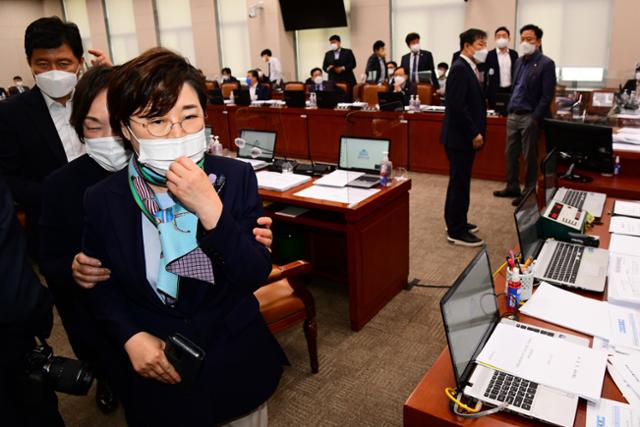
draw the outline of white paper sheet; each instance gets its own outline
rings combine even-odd
[[[628,356],[616,354],[608,357],[608,361],[607,368],[613,380],[618,387],[625,398],[634,408],[640,408],[640,356]]]
[[[636,153],[640,152],[640,145],[633,144],[629,144],[624,142],[613,142],[612,147],[615,153],[616,152],[631,152]]]
[[[610,253],[627,255],[634,256],[640,256],[640,237],[622,235],[620,234],[612,234],[608,250]]]
[[[613,302],[640,306],[640,257],[629,256],[610,253],[609,259],[607,295],[608,301]]]
[[[623,127],[618,130],[618,133],[637,134],[640,134],[640,127]]]
[[[640,134],[628,133],[617,133],[612,136],[612,142],[619,143],[631,144],[636,145],[640,144]]]
[[[617,201],[614,203],[614,207],[613,211],[614,215],[620,215],[638,218],[640,218],[640,202],[636,201]]]
[[[352,207],[379,192],[379,189],[363,189],[347,187],[341,188],[314,185],[294,194],[295,196],[304,197],[341,203],[345,203]]]
[[[564,290],[542,281],[535,294],[519,309],[524,314],[583,333],[608,339],[610,333],[609,326],[609,309],[606,303],[582,296],[572,292]]]
[[[344,187],[350,182],[356,179],[365,174],[362,172],[349,171],[341,170],[336,170],[314,181],[314,185],[318,185],[334,187]]]
[[[620,234],[635,236],[640,236],[640,219],[623,216],[612,216],[610,223],[609,232],[613,233]]]
[[[610,324],[610,332],[609,343],[615,347],[625,347],[637,350],[640,350],[640,310],[635,310],[631,308],[621,306],[614,304],[609,304]],[[638,373],[640,376],[640,369]]]
[[[640,427],[640,409],[635,409],[629,404],[602,398],[598,403],[588,402],[587,407],[586,422],[585,427]]]
[[[268,190],[279,191],[286,191],[311,180],[312,177],[290,173],[283,173],[267,171],[261,171],[256,174],[259,188]]]
[[[516,376],[574,394],[590,401],[596,402],[600,399],[607,359],[607,352],[577,345],[567,341],[561,340],[500,323],[495,329],[478,357],[477,361],[489,367],[503,371]]]

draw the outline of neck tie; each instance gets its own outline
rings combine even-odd
[[[474,71],[477,79],[480,83],[481,77],[480,79],[480,74],[478,68],[474,68]]]
[[[271,70],[270,72],[271,65],[270,60],[268,63],[268,67],[267,74],[271,80]]]
[[[418,78],[417,77],[418,72],[417,71],[417,60],[418,56],[415,54],[413,55],[412,74],[412,81],[417,82]]]

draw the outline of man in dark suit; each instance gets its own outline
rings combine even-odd
[[[234,76],[233,76],[231,71],[229,67],[225,67],[221,69],[222,81],[221,83],[234,83],[238,82],[238,79]]]
[[[383,84],[386,80],[387,76],[387,67],[385,61],[385,43],[378,39],[373,46],[373,54],[369,57],[365,71],[367,78],[367,82]]]
[[[8,88],[9,92],[9,96],[11,96],[19,94],[27,91],[30,89],[29,87],[24,85],[21,76],[14,76],[13,79],[14,85]]]
[[[489,108],[495,109],[496,105],[497,94],[502,93],[507,94],[511,92],[513,72],[518,55],[516,51],[509,48],[510,41],[510,31],[505,27],[499,27],[495,32],[495,37],[496,49],[489,51],[485,66],[485,76],[484,80],[485,94],[488,102]]]
[[[310,77],[305,82],[306,87],[308,92],[329,91],[335,91],[336,89],[335,83],[332,81],[328,81],[323,79],[323,74],[322,69],[316,67],[311,70]]]
[[[332,35],[329,39],[331,45],[331,49],[325,53],[323,64],[323,70],[328,73],[329,79],[330,81],[339,82],[346,82],[351,87],[355,86],[356,82],[355,76],[353,72],[356,66],[356,59],[351,50],[346,48],[341,47],[341,38],[337,35]]]
[[[446,107],[440,142],[444,145],[450,166],[449,181],[444,212],[449,242],[459,245],[470,246],[480,246],[484,242],[474,234],[478,230],[477,226],[466,221],[469,208],[471,173],[476,150],[483,146],[486,132],[486,109],[484,96],[480,80],[479,64],[483,63],[487,56],[486,41],[487,36],[484,31],[472,28],[460,34],[461,55],[451,67],[448,75],[445,102]]]
[[[414,84],[408,80],[406,73],[403,67],[399,67],[395,69],[393,77],[393,84],[388,87],[388,92],[399,92],[403,94],[403,105],[406,106],[410,103],[411,96],[416,94],[416,89]]]
[[[0,275],[2,282],[0,289],[0,332],[3,342],[3,349],[0,353],[0,424],[8,426],[64,426],[64,422],[58,412],[56,395],[52,389],[45,387],[39,392],[30,383],[24,371],[25,355],[35,347],[35,337],[45,338],[49,336],[53,323],[53,299],[48,290],[40,283],[27,258],[25,242],[15,214],[13,202],[8,187],[0,177]]]
[[[250,97],[252,101],[257,100],[266,100],[270,99],[270,92],[268,87],[259,82],[259,73],[254,69],[248,71],[246,81],[248,88],[250,92]]]
[[[541,43],[543,32],[539,27],[529,24],[520,29],[522,56],[516,60],[512,93],[508,107],[506,156],[507,180],[505,189],[494,192],[494,196],[515,198],[512,203],[515,207],[520,203],[521,197],[519,178],[519,157],[524,151],[525,165],[525,193],[536,186],[538,166],[538,137],[544,118],[550,116],[550,105],[553,99],[556,83],[555,62],[541,53]]]
[[[431,72],[431,83],[435,89],[433,90],[440,88],[436,77],[433,57],[430,51],[420,49],[420,35],[416,33],[409,33],[405,39],[406,43],[410,50],[410,52],[402,56],[400,66],[405,69],[411,82],[416,83],[420,82],[419,75],[420,72],[429,71]]]

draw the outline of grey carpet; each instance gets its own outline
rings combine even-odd
[[[348,325],[348,295],[345,286],[314,280],[310,287],[316,299],[318,313],[320,373],[315,375],[310,373],[305,342],[301,327],[279,333],[277,337],[292,363],[286,370],[278,390],[268,403],[270,426],[402,426],[402,405],[413,389],[441,352],[445,344],[438,303],[446,289],[415,288],[400,293],[359,333],[352,332]],[[418,278],[422,284],[450,285],[479,249],[455,247],[447,243],[444,229],[443,210],[447,176],[412,173],[411,207],[410,278]],[[474,180],[469,220],[480,226],[479,234],[487,243],[493,268],[497,268],[508,249],[516,243],[512,209],[509,199],[495,199],[491,193],[502,185],[498,182]],[[122,410],[108,416],[102,415],[94,404],[91,391],[90,397],[72,397],[59,394],[61,411],[69,427],[125,426]],[[56,318],[52,342],[58,353],[72,355],[60,321]]]

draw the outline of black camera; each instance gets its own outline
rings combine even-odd
[[[41,344],[29,352],[26,357],[26,372],[30,381],[43,387],[49,387],[56,391],[74,395],[86,395],[91,387],[94,377],[93,371],[86,362],[59,356],[54,356],[52,348],[42,339]]]

